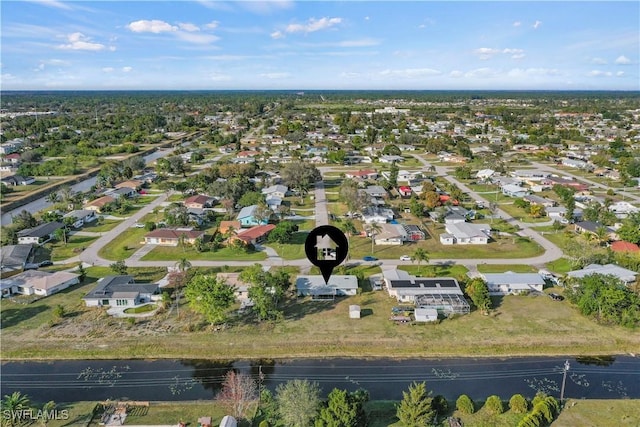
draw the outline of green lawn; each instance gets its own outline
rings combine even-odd
[[[91,236],[80,236],[74,235],[67,238],[67,243],[57,241],[53,243],[49,243],[45,244],[45,249],[51,250],[51,261],[59,261],[78,256],[85,248],[93,243],[99,237]]]
[[[144,235],[148,233],[144,228],[129,228],[127,231],[122,233],[106,245],[101,248],[98,253],[100,257],[114,261],[127,259],[143,246]]]
[[[157,309],[159,307],[155,304],[146,304],[141,306],[125,309],[124,313],[131,314],[135,314],[151,312]]]
[[[165,246],[157,246],[150,252],[141,258],[144,261],[176,261],[182,258],[186,258],[191,261],[196,260],[201,260],[224,261],[230,260],[239,261],[258,261],[266,259],[266,254],[263,252],[256,252],[248,253],[244,251],[233,248],[222,248],[214,252],[210,251],[202,252],[198,252],[190,246],[184,248]]]
[[[537,217],[537,218],[532,216],[523,209],[516,206],[513,204],[502,203],[504,204],[500,204],[499,208],[504,211],[512,217],[524,222],[529,223],[547,222],[551,219],[545,216]]]
[[[151,283],[156,282],[162,278],[167,274],[167,269],[164,267],[128,267],[127,274],[134,276],[136,282],[145,283]],[[103,277],[116,274],[108,267],[89,267],[85,269],[87,276],[85,282],[94,282]]]
[[[546,264],[547,269],[554,273],[563,274],[573,270],[569,260],[566,258],[560,258],[556,260]]]
[[[304,248],[304,244],[307,237],[309,233],[303,232],[294,233],[292,241],[289,243],[284,244],[274,243],[269,243],[266,245],[272,248],[277,252],[279,256],[285,259],[289,260],[305,258],[306,257]]]
[[[586,400],[568,399],[564,408],[557,420],[553,423],[553,427],[597,426],[635,427],[640,426],[640,400],[636,399],[608,400]]]
[[[507,264],[503,265],[499,264],[480,264],[476,267],[480,273],[503,273],[509,271],[516,273],[535,273],[539,270],[529,265],[515,264]]]
[[[81,231],[94,232],[106,232],[111,230],[121,223],[121,220],[109,219],[104,219],[103,219],[86,224],[81,228]]]

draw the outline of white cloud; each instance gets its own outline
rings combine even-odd
[[[284,37],[284,34],[280,31],[275,31],[270,34],[271,38],[276,39],[280,39]]]
[[[499,49],[483,47],[483,48],[474,49],[473,53],[478,56],[480,60],[485,60],[489,59],[498,54],[502,54],[511,55],[511,59],[519,59],[525,57],[524,50],[520,49],[512,48]]]
[[[98,43],[94,43],[90,41],[91,39],[80,32],[76,32],[66,36],[69,43],[67,44],[58,45],[57,48],[64,50],[76,50],[99,51],[105,49],[105,45]]]
[[[480,68],[469,71],[464,74],[465,77],[472,78],[488,78],[497,76],[498,73],[490,68],[484,67]]]
[[[621,77],[625,75],[624,71],[618,71],[616,74],[617,77]]]
[[[56,8],[66,10],[72,10],[73,8],[69,5],[57,0],[28,0],[34,3],[37,3],[42,5]]]
[[[597,70],[593,70],[589,72],[588,71],[587,76],[594,77],[609,77],[613,75],[614,74],[608,71]]]
[[[269,79],[283,79],[291,77],[291,74],[286,72],[275,72],[271,73],[266,73],[260,74],[260,78],[261,77]]]
[[[369,21],[370,19],[370,17],[369,16],[365,16],[364,19],[365,21]]]
[[[190,23],[178,23],[179,28],[184,31],[191,32],[195,32],[200,31],[200,28],[194,24]]]
[[[539,68],[528,68],[526,69],[516,68],[507,72],[508,77],[533,77],[540,76],[544,77],[553,76],[559,76],[560,74],[559,69]]]
[[[603,65],[607,64],[607,62],[605,59],[597,57],[594,57],[593,59],[592,57],[590,62],[594,64]]]
[[[164,21],[158,20],[138,20],[131,23],[127,25],[127,28],[132,31],[137,33],[141,33],[148,32],[157,34],[164,32],[173,32],[178,30],[178,27],[172,25]]]
[[[341,23],[343,18],[328,18],[324,17],[319,19],[311,18],[309,20],[306,24],[291,24],[286,27],[285,31],[289,33],[295,33],[300,32],[309,33],[314,32],[332,27]]]
[[[542,24],[542,21],[536,20],[532,26],[534,29],[538,29]]]
[[[516,21],[511,24],[515,27],[520,27],[522,23],[520,21]]]
[[[622,65],[627,65],[631,63],[631,60],[623,55],[622,55],[615,59],[615,64]]]
[[[523,49],[506,48],[504,49],[503,49],[502,53],[510,55],[512,59],[520,59],[524,57],[525,55]]]
[[[106,67],[102,68],[102,71],[106,73],[110,73],[114,71],[114,68],[112,67]]]
[[[211,34],[195,33],[183,32],[178,32],[174,34],[181,40],[196,44],[210,44],[220,39],[219,37]]]
[[[210,23],[206,24],[205,25],[206,28],[211,29],[215,29],[219,26],[219,22],[217,21],[211,21]]]
[[[130,66],[124,66],[126,67],[122,67],[122,72],[128,73],[129,72],[133,70],[134,69]]]
[[[401,78],[406,78],[410,79],[440,75],[443,74],[439,71],[434,69],[424,68],[411,68],[409,69],[391,70],[389,69],[381,71],[379,74],[383,76],[389,76]]]

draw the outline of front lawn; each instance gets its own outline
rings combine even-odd
[[[524,264],[478,264],[477,268],[480,273],[502,273],[510,271],[516,273],[537,273],[539,269],[537,269],[532,266]]]
[[[105,259],[117,261],[118,260],[123,260],[128,258],[139,249],[142,247],[145,234],[149,233],[143,228],[129,228],[99,250],[98,255]]]
[[[197,252],[193,247],[189,246],[182,248],[170,246],[156,246],[153,250],[140,259],[144,261],[176,261],[182,258],[185,258],[191,261],[197,260],[223,261],[258,261],[266,259],[266,254],[263,252],[254,252],[248,253],[240,249],[224,247],[214,252],[213,251]]]
[[[93,242],[99,238],[95,236],[83,236],[74,235],[67,237],[67,243],[60,241],[45,244],[45,248],[51,250],[51,261],[59,261],[78,256],[85,248],[93,243]]]
[[[106,219],[102,218],[101,220],[97,220],[86,224],[79,230],[81,231],[94,232],[98,233],[101,232],[106,232],[111,230],[121,223],[121,220],[110,219]]]

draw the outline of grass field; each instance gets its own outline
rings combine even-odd
[[[111,230],[119,224],[121,223],[121,220],[109,219],[103,219],[99,221],[94,221],[90,223],[86,224],[82,227],[81,231],[94,232],[106,232]]]
[[[513,204],[503,203],[498,207],[504,211],[512,217],[517,219],[523,222],[530,223],[534,223],[547,222],[551,220],[545,216],[538,217],[534,217],[528,213],[523,209],[516,206]]]
[[[190,260],[208,260],[221,261],[233,259],[235,261],[258,261],[266,259],[266,254],[263,252],[254,252],[248,253],[243,250],[225,247],[213,252],[214,251],[197,252],[192,246],[187,246],[183,248],[170,246],[157,246],[152,250],[141,258],[141,260],[148,261],[176,261],[182,258]]]
[[[98,253],[100,257],[114,261],[127,259],[142,247],[143,243],[141,243],[144,239],[144,235],[148,233],[144,228],[131,228],[122,233],[100,249]]]
[[[516,273],[535,273],[539,270],[534,267],[529,265],[515,264],[507,264],[503,265],[499,264],[480,264],[476,267],[480,273],[503,273],[509,271]]]
[[[47,243],[44,248],[51,251],[51,261],[61,261],[78,255],[85,248],[93,243],[99,237],[89,236],[80,236],[75,235],[67,237],[67,243],[59,241],[52,243]]]

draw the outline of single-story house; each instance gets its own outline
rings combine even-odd
[[[247,244],[251,244],[255,245],[265,241],[271,231],[276,228],[274,224],[266,224],[252,227],[248,229],[240,230],[235,238],[241,240]]]
[[[35,183],[35,178],[29,176],[11,175],[13,176],[8,176],[1,179],[1,182],[8,186],[12,186],[29,185]]]
[[[598,222],[592,221],[582,221],[574,223],[575,231],[582,234],[584,233],[588,234],[597,235],[600,229],[603,228],[606,230],[608,239],[613,240],[617,240],[617,237],[613,228],[604,225]]]
[[[195,195],[191,196],[184,200],[184,205],[188,208],[202,209],[211,207],[214,203],[215,199],[212,197],[204,195]]]
[[[382,198],[387,196],[387,192],[382,186],[372,185],[373,186],[369,186],[365,189],[364,190],[369,196],[374,197]]]
[[[490,295],[500,295],[519,294],[525,292],[542,292],[545,284],[544,279],[537,273],[514,273],[510,271],[503,273],[487,273],[481,274],[482,278],[486,281]]]
[[[503,185],[501,188],[502,193],[507,196],[512,197],[518,198],[523,197],[529,194],[529,190],[518,185],[508,184],[507,185]]]
[[[589,190],[589,186],[576,180],[569,180],[564,178],[553,176],[549,176],[542,180],[541,183],[548,185],[552,187],[555,185],[560,185],[564,187],[572,188],[577,192],[583,192]]]
[[[409,241],[407,232],[401,224],[393,224],[385,223],[380,225],[381,230],[375,235],[375,245],[402,245],[404,241]]]
[[[12,245],[0,246],[0,277],[4,279],[4,278],[19,272],[23,270],[32,257],[33,248],[34,248],[33,244],[20,244],[16,245]]]
[[[568,272],[567,276],[575,278],[582,278],[586,276],[595,274],[608,275],[613,275],[627,285],[635,282],[638,272],[621,267],[615,264],[608,264],[604,265],[596,264],[590,264],[582,269]]]
[[[390,221],[394,219],[394,215],[393,210],[387,208],[383,208],[378,206],[372,206],[364,209],[362,215],[362,219],[366,224],[377,223],[382,224]]]
[[[640,252],[640,248],[637,244],[625,241],[615,241],[617,242],[613,242],[610,246],[610,249],[615,252]]]
[[[184,236],[184,243],[189,244],[194,244],[197,238],[204,238],[204,231],[198,230],[194,230],[191,228],[158,228],[144,235],[144,240],[145,244],[153,244],[167,246],[178,246],[179,243],[182,236]]]
[[[396,162],[399,163],[404,161],[405,160],[402,156],[394,155],[381,155],[378,160],[382,163],[392,163]]]
[[[225,284],[234,288],[234,293],[238,301],[242,303],[249,301],[249,296],[248,292],[250,284],[240,280],[240,273],[234,273],[223,272],[217,273],[216,277],[220,280],[223,280]]]
[[[87,307],[115,306],[120,307],[131,307],[161,299],[158,284],[136,284],[132,275],[121,275],[119,276],[107,276],[99,280],[95,288],[88,293],[83,299]]]
[[[280,199],[284,199],[288,195],[290,194],[287,185],[277,184],[266,188],[262,189],[261,193],[268,197],[276,197]]]
[[[265,200],[266,205],[267,205],[272,211],[277,212],[278,208],[282,205],[283,200],[279,197],[271,195],[268,195]]]
[[[240,222],[242,227],[249,227],[257,225],[264,225],[268,223],[267,219],[258,220],[253,216],[258,208],[258,205],[250,205],[252,206],[243,207],[240,211],[237,216],[237,220]]]
[[[491,179],[494,174],[496,173],[494,170],[490,169],[482,169],[477,172],[475,176],[478,180],[482,181],[486,181]]]
[[[557,205],[557,203],[553,200],[542,197],[535,195],[524,195],[523,199],[533,205],[540,205],[545,207],[546,208],[553,207]]]
[[[391,297],[396,298],[398,302],[414,303],[417,308],[430,309],[434,309],[440,314],[447,316],[454,313],[459,314],[468,314],[470,311],[470,306],[464,297],[464,294],[455,278],[432,278],[416,277],[402,270],[393,269],[391,270],[383,270],[383,279],[386,285],[386,289]]]
[[[111,189],[105,192],[105,195],[113,197],[115,199],[122,197],[128,198],[132,198],[138,195],[138,191],[134,188],[128,187],[118,187],[120,188]]]
[[[375,170],[357,170],[359,171],[354,171],[346,172],[345,175],[346,178],[357,179],[377,179],[379,175],[378,174]]]
[[[447,224],[445,226],[446,233],[440,234],[440,242],[445,245],[458,244],[487,244],[491,234],[491,226],[487,224],[455,223]]]
[[[54,294],[71,286],[79,283],[79,275],[65,271],[51,272],[36,270],[28,270],[7,278],[3,279],[0,288],[3,296],[14,295],[14,294],[48,296]]]
[[[399,186],[398,191],[401,197],[409,197],[412,195],[412,191],[411,187],[407,186]]]
[[[122,188],[132,188],[136,190],[140,190],[143,185],[146,182],[142,180],[126,180],[128,181],[121,182],[113,186],[117,189]]]
[[[358,287],[358,280],[356,276],[352,275],[332,275],[327,284],[321,275],[301,275],[296,278],[296,289],[298,296],[310,296],[314,299],[332,299],[338,296],[352,296],[356,295]]]
[[[238,221],[221,221],[218,230],[221,234],[225,234],[230,230],[234,230],[232,231],[236,232],[240,230],[242,226],[240,222]]]
[[[640,212],[640,208],[637,207],[628,202],[624,201],[618,201],[618,202],[611,204],[608,209],[616,215],[616,217],[621,219],[626,218],[630,215]]]
[[[56,221],[55,221],[42,224],[33,228],[22,230],[17,233],[19,244],[27,244],[31,243],[40,245],[48,241],[53,238],[55,232],[59,229],[64,228],[64,224]]]
[[[95,221],[97,218],[96,212],[93,210],[84,209],[82,210],[75,210],[65,214],[62,218],[73,218],[74,221],[72,225],[75,228],[80,228],[84,225],[91,222]]]
[[[103,196],[87,203],[84,205],[84,209],[88,210],[92,210],[100,214],[105,205],[115,202],[116,199],[114,197],[107,195],[108,196]]]

